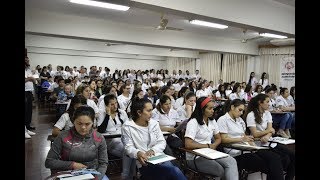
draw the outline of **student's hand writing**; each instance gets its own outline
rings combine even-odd
[[[155,152],[151,149],[149,150],[145,153],[147,157],[148,156],[149,157],[155,155]]]
[[[141,151],[140,150],[137,154],[137,158],[140,163],[145,166],[147,165],[146,162],[148,159],[147,155]]]
[[[170,128],[169,127],[168,132],[174,133],[176,130],[176,128]]]
[[[72,167],[74,170],[86,168],[88,167],[81,163],[74,162],[72,166]]]

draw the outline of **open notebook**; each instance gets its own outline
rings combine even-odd
[[[170,161],[176,159],[175,157],[170,156],[163,153],[156,153],[155,155],[149,158],[147,162],[154,164],[162,163],[163,162]]]
[[[288,144],[295,144],[295,139],[291,139],[280,137],[270,137],[269,141],[276,142],[278,143],[287,145]]]
[[[209,159],[216,159],[223,158],[229,156],[228,154],[222,152],[209,148],[202,148],[198,149],[194,149],[193,151],[200,154],[205,157]]]
[[[242,143],[237,143],[231,144],[231,148],[233,147],[237,148],[252,149],[256,150],[263,149],[269,149],[268,147],[262,146],[253,146],[249,144],[246,142]]]
[[[85,180],[94,179],[95,177],[91,174],[86,174],[74,176],[70,174],[68,175],[63,175],[57,176],[57,179],[64,180]]]

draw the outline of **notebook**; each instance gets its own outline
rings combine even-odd
[[[209,159],[216,159],[223,158],[229,156],[228,154],[222,152],[209,148],[202,148],[198,149],[194,149],[193,151],[200,154],[205,157]]]
[[[237,148],[252,149],[256,150],[263,149],[269,149],[268,147],[258,146],[254,146],[250,145],[247,143],[233,143],[235,144],[231,144],[231,148],[233,147]]]
[[[286,145],[289,144],[295,144],[295,139],[291,139],[280,137],[270,137],[269,141],[275,142]]]
[[[148,158],[147,162],[154,164],[162,163],[163,162],[170,161],[176,159],[175,157],[170,156],[163,153],[157,153],[153,156]]]
[[[69,176],[56,177],[59,178],[61,180],[88,180],[96,178],[91,174],[82,174],[84,175],[72,176],[73,175]]]

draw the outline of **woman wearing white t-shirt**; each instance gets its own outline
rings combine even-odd
[[[208,95],[206,91],[205,90],[205,85],[204,84],[206,83],[202,82],[197,86],[196,96],[197,98],[204,97],[208,97]]]
[[[68,130],[72,127],[74,126],[72,122],[71,121],[72,116],[75,110],[76,109],[82,105],[85,105],[86,103],[86,99],[84,96],[80,95],[75,95],[71,100],[70,106],[67,111],[63,114],[61,116],[54,126],[52,131],[52,135],[55,137],[58,136],[62,129],[63,130]]]
[[[237,150],[228,148],[224,148],[224,151],[232,156],[237,160],[239,172],[240,172],[244,169],[248,171],[259,171],[267,174],[267,179],[278,180],[283,180],[283,168],[282,164],[281,159],[277,154],[271,151],[267,150],[259,150],[253,153],[246,153],[242,154],[240,150]],[[243,143],[248,144],[254,146],[253,137],[245,134],[246,129],[246,125],[241,116],[245,108],[243,100],[237,99],[231,101],[229,100],[224,103],[224,109],[226,113],[218,119],[217,123],[220,131],[222,143],[226,144],[235,143]]]
[[[167,131],[165,132],[175,133],[176,128],[175,128],[181,121],[177,112],[177,111],[172,108],[171,107],[171,101],[170,97],[166,95],[162,95],[159,99],[160,102],[152,112],[152,119],[158,121],[160,126],[161,131]],[[172,134],[166,138],[168,144],[170,148],[178,148],[182,146],[182,142],[180,138],[174,134]],[[171,154],[171,152],[169,149],[170,153],[169,152],[167,153]]]
[[[291,114],[293,119],[292,122],[291,127],[292,125],[292,129],[295,129],[295,112],[294,114],[295,108],[295,104],[289,100],[288,101],[289,94],[289,90],[286,88],[281,88],[280,86],[280,94],[276,99],[276,107],[280,109],[284,112],[292,113]]]
[[[192,92],[188,92],[184,97],[184,104],[180,107],[177,110],[177,111],[179,115],[179,119],[182,121],[183,121],[190,118],[191,116],[191,115],[195,109],[196,97],[196,95]]]
[[[93,108],[95,112],[95,117],[97,118],[99,115],[99,110],[95,102],[91,99],[89,99],[90,97],[90,89],[88,85],[84,84],[80,86],[79,86],[77,90],[76,95],[80,94],[84,96],[87,100],[87,105]],[[94,127],[96,127],[96,118],[94,121]]]
[[[196,104],[196,108],[194,112],[193,112],[187,125],[184,137],[185,137],[185,147],[191,150],[201,148],[207,148],[216,149],[221,142],[221,139],[218,126],[215,120],[211,118],[214,112],[213,107],[214,107],[214,103],[210,98],[206,97],[202,97],[197,100]],[[197,168],[201,172],[209,174],[220,177],[226,180],[239,180],[238,173],[237,163],[234,158],[230,156],[223,158],[213,160],[209,160],[205,158],[201,157],[194,159],[194,154],[186,153],[187,164],[194,169]]]
[[[233,88],[232,92],[229,96],[229,98],[230,100],[239,99],[241,100],[244,99],[243,95],[245,94],[241,93],[240,83],[236,83]]]
[[[264,88],[268,85],[269,85],[267,74],[266,72],[263,72],[259,81],[259,84],[262,85],[263,89]]]
[[[251,71],[249,79],[247,84],[250,84],[254,89],[257,83],[257,79],[255,78],[255,74],[256,73],[252,72]]]
[[[247,127],[249,127],[252,135],[256,138],[260,138],[261,143],[264,144],[268,143],[269,139],[276,131],[272,128],[272,117],[270,112],[268,111],[269,107],[269,101],[270,99],[268,95],[260,94],[251,99],[248,105],[247,110],[247,114],[245,115],[247,123]],[[295,153],[287,148],[283,145],[277,143],[277,146],[273,148],[273,151],[281,157],[283,168],[287,173],[285,179],[290,180],[294,179],[295,173]]]
[[[174,106],[173,106],[175,110],[176,110],[182,106],[184,102],[184,98],[186,94],[190,91],[188,87],[184,86],[185,87],[182,87],[180,91],[178,93],[178,99],[176,99]]]
[[[186,180],[186,178],[183,174],[178,167],[174,166],[170,161],[153,165],[153,164],[146,162],[149,158],[157,153],[162,153],[166,146],[166,142],[160,128],[159,123],[151,119],[153,106],[149,100],[143,99],[135,98],[132,103],[131,110],[132,120],[127,121],[123,124],[122,129],[122,134],[121,138],[125,148],[125,153],[131,158],[135,158],[137,161],[137,167],[142,176],[143,179],[161,180],[163,179],[182,180]]]

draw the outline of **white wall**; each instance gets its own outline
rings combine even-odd
[[[38,65],[42,66],[52,64],[53,69],[55,70],[56,66],[59,65],[66,67],[67,65],[71,67],[76,66],[79,68],[81,65],[85,66],[89,71],[89,67],[93,65],[104,67],[109,67],[112,73],[116,69],[140,69],[142,70],[154,68],[155,69],[160,69],[166,66],[165,57],[157,56],[149,56],[135,55],[125,54],[109,53],[86,51],[81,51],[69,50],[46,48],[27,47],[28,51],[28,56],[30,60],[30,64],[32,69],[33,69]]]

